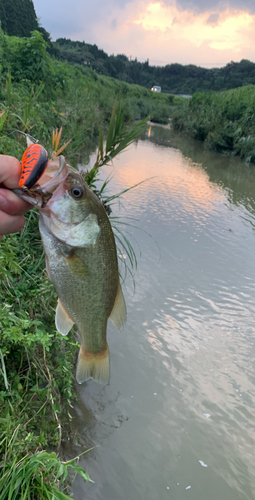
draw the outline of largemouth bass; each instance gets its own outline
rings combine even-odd
[[[45,253],[46,267],[49,278],[54,284],[58,297],[55,320],[56,328],[61,334],[66,335],[75,323],[80,334],[81,342],[76,372],[76,379],[80,384],[91,378],[105,384],[109,378],[109,352],[106,338],[107,322],[109,317],[118,331],[123,325],[126,318],[126,307],[119,280],[117,255],[115,241],[110,222],[102,203],[88,186],[78,171],[68,165],[62,156],[54,160],[50,161],[38,184],[24,193],[20,189],[14,190],[18,195],[38,207],[40,211],[39,227]]]

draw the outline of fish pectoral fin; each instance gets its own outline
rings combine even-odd
[[[67,335],[71,329],[74,323],[66,311],[61,302],[59,298],[58,300],[55,317],[55,324],[58,331],[60,333],[63,335]]]
[[[74,253],[73,254],[69,256],[65,256],[65,259],[71,271],[77,278],[82,279],[82,280],[87,278],[89,274],[88,268],[81,258]]]
[[[117,293],[112,311],[111,310],[110,318],[113,324],[117,330],[119,330],[123,327],[126,320],[127,313],[126,312],[126,306],[125,301],[120,283],[119,284]]]
[[[82,345],[79,352],[76,373],[76,381],[80,384],[92,378],[95,381],[104,384],[108,383],[109,377],[109,351],[108,346],[103,351],[96,353],[88,353]]]

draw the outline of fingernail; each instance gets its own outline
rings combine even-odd
[[[8,202],[6,198],[0,194],[0,208],[3,208],[7,206]]]

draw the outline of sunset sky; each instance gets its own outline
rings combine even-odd
[[[167,0],[161,1],[139,0],[53,0],[34,0],[35,10],[41,24],[50,33],[53,40],[62,37],[78,40],[97,45],[109,54],[124,54],[133,59],[137,57],[140,62],[149,59],[150,65],[163,65],[172,63],[193,64],[207,68],[224,66],[231,61],[238,61],[245,59],[255,62],[255,0],[222,0],[218,2],[214,0]]]

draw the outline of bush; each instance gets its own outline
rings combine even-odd
[[[184,131],[195,138],[204,141],[206,147],[212,150],[224,153],[233,153],[242,157],[248,162],[255,162],[254,150],[255,136],[255,87],[249,86],[219,93],[195,93],[192,98],[181,107],[176,108],[173,120],[173,125],[176,130]]]
[[[0,38],[1,48],[3,54],[4,68],[11,68],[11,72],[16,81],[28,80],[35,83],[46,80],[50,75],[50,60],[46,50],[47,45],[41,33],[37,31],[33,31],[30,38],[9,37],[7,36]]]

